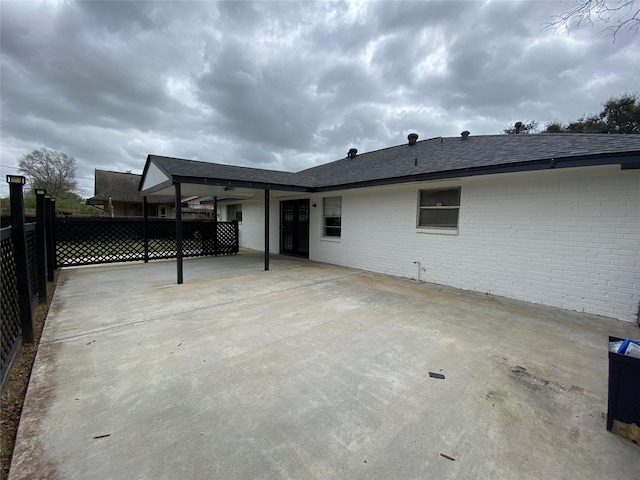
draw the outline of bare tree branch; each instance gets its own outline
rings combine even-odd
[[[46,189],[48,193],[55,197],[62,198],[76,195],[77,189],[77,182],[75,178],[76,168],[76,162],[74,157],[64,153],[43,147],[19,158],[19,170],[27,176],[32,190],[39,188]]]
[[[614,43],[618,33],[622,30],[640,32],[640,9],[636,4],[636,0],[576,0],[572,8],[562,14],[553,16],[554,20],[545,24],[545,30],[552,30],[556,33],[565,32],[579,27],[584,24],[594,25],[598,23],[607,25],[599,34],[607,33],[612,36]]]

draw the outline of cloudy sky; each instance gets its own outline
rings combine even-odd
[[[574,1],[444,1],[244,2],[4,1],[0,2],[1,34],[1,166],[3,174],[15,174],[18,157],[44,145],[76,157],[78,181],[84,197],[92,196],[94,168],[141,173],[148,153],[247,166],[293,171],[341,158],[352,146],[362,152],[404,143],[409,132],[416,132],[423,139],[439,136],[455,136],[468,129],[473,135],[495,134],[518,120],[571,121],[585,114],[599,113],[606,98],[640,90],[640,33],[620,32],[615,39],[603,32],[604,25],[583,26],[561,34],[545,29],[544,24],[571,7]],[[0,194],[6,195],[6,184],[2,178]]]

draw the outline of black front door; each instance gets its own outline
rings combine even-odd
[[[291,200],[281,202],[281,242],[280,250],[282,254],[286,254],[309,258],[309,225],[310,203],[308,199],[302,200]]]

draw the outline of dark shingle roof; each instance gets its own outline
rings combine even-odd
[[[314,187],[323,187],[352,184],[371,181],[457,171],[467,171],[472,169],[537,162],[546,160],[590,156],[600,157],[625,152],[633,152],[640,155],[640,135],[568,134],[532,134],[528,135],[501,135],[469,137],[463,141],[461,137],[434,138],[418,142],[411,146],[407,144],[362,154],[353,159],[347,158],[301,171],[299,175],[304,176],[304,182]]]
[[[620,163],[619,156],[633,157],[632,162],[640,162],[640,135],[600,134],[525,134],[512,135],[470,136],[464,140],[460,137],[440,137],[419,141],[413,145],[404,144],[357,155],[354,159],[345,158],[295,173],[244,167],[149,155],[146,164],[152,161],[170,177],[187,177],[294,186],[312,189],[334,189],[344,186],[406,182],[431,178],[441,178],[471,175],[479,172],[494,173],[510,168],[517,168],[524,171],[540,168],[540,162],[558,162],[558,166],[579,166]]]
[[[109,196],[113,202],[141,203],[144,199],[138,189],[141,175],[124,172],[120,172],[108,171],[96,169],[94,175],[94,196],[86,201],[91,204],[102,204],[109,201]],[[158,197],[152,199],[150,196],[149,201],[153,203],[162,202],[166,200],[172,200],[171,196],[163,199]]]
[[[289,172],[245,167],[189,160],[153,155],[149,155],[149,159],[157,166],[167,174],[171,176],[192,177],[202,177],[249,182],[264,183],[287,185],[297,185],[296,180],[297,174]]]

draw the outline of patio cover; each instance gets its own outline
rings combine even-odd
[[[269,270],[269,212],[271,191],[283,194],[287,192],[310,192],[312,188],[302,185],[295,180],[300,177],[293,173],[203,162],[153,155],[148,155],[140,182],[139,189],[143,197],[145,224],[147,220],[147,197],[153,196],[175,195],[176,207],[177,276],[177,284],[183,284],[182,214],[179,206],[183,197],[188,196],[213,197],[217,207],[217,201],[228,201],[252,199],[263,193],[265,202],[264,219],[265,223],[264,270]]]

